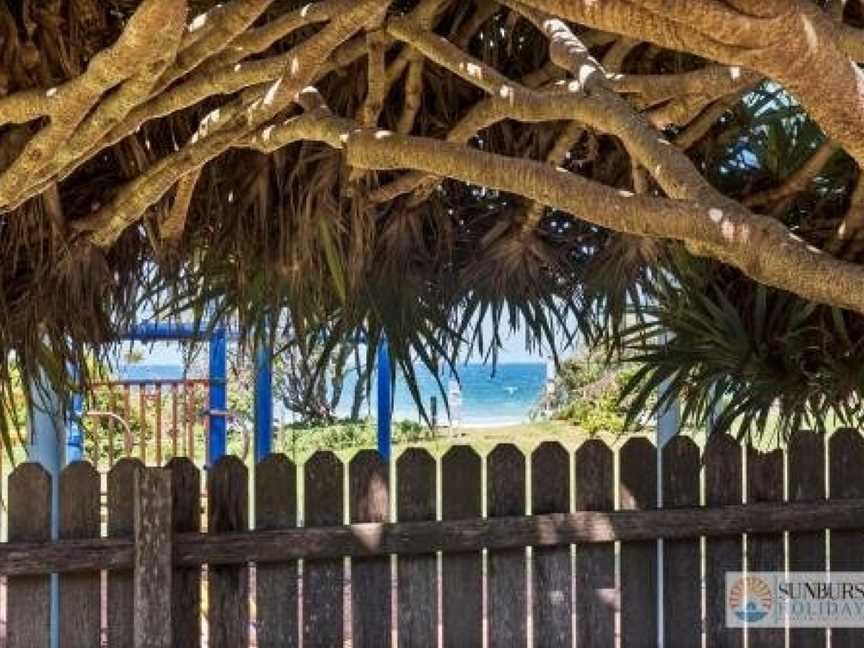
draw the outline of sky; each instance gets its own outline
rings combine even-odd
[[[532,352],[525,350],[524,331],[502,331],[501,335],[503,347],[499,353],[499,363],[503,364],[516,363],[544,363],[549,353],[544,354],[535,348]],[[131,348],[142,352],[145,357],[144,364],[182,365],[182,355],[181,346],[176,343],[159,343],[151,345],[145,345],[136,342]],[[490,337],[492,328],[491,324],[484,322],[484,337]],[[121,355],[127,353],[130,348],[128,343],[123,344]],[[480,363],[483,359],[476,357],[471,358],[471,363]],[[565,350],[564,355],[570,355]]]

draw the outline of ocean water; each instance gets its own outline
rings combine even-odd
[[[452,421],[466,425],[497,425],[524,422],[543,393],[546,379],[546,366],[542,363],[501,363],[493,370],[492,365],[474,364],[461,365],[457,367],[461,390],[450,397]],[[178,379],[183,377],[183,368],[178,365],[141,363],[120,368],[120,378],[126,380],[139,380]],[[448,425],[447,409],[433,375],[419,364],[416,369],[421,396],[429,411],[431,397],[437,398],[438,424]],[[398,373],[394,391],[394,420],[419,420],[419,412],[403,378]],[[342,399],[337,408],[337,415],[346,416],[350,411],[355,377],[350,373],[345,379]],[[373,379],[371,402],[365,404],[361,412],[374,417],[376,412],[375,383]],[[446,392],[451,392],[458,383],[447,375],[441,377]],[[290,412],[285,417],[291,419]]]
[[[183,367],[180,365],[166,364],[142,364],[135,364],[125,365],[118,368],[120,380],[139,381],[176,380],[182,379],[184,375]]]
[[[450,400],[453,422],[469,425],[496,425],[516,423],[526,421],[532,408],[537,404],[544,391],[546,376],[546,366],[542,363],[508,363],[499,365],[493,370],[492,365],[474,364],[457,366],[461,399],[449,396],[449,392],[457,383],[446,375],[442,377],[442,382]],[[422,366],[416,366],[416,370],[421,397],[428,411],[431,397],[437,398],[439,424],[447,425],[447,413],[439,388],[432,374]],[[419,420],[418,410],[402,376],[398,374],[394,392],[394,420]],[[348,414],[354,381],[346,378],[343,399],[336,411],[341,415]],[[374,417],[376,409],[375,391],[373,382],[372,402],[364,409]]]

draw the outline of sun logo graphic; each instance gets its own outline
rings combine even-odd
[[[729,590],[728,603],[731,610],[738,620],[753,623],[762,620],[769,614],[774,605],[774,597],[771,589],[763,578],[756,576],[744,576],[736,579]]]

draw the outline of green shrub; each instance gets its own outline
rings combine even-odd
[[[626,424],[627,401],[622,399],[625,386],[637,370],[637,366],[616,362],[609,362],[598,351],[575,357],[562,363],[557,376],[551,401],[546,405],[552,410],[551,419],[567,421],[593,435],[601,432],[622,433]]]

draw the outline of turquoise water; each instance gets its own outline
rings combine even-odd
[[[509,363],[499,365],[493,370],[490,365],[472,364],[458,366],[458,371],[461,382],[461,406],[452,402],[454,419],[463,424],[474,425],[495,425],[525,421],[543,393],[547,369],[543,363]],[[122,378],[128,380],[149,380],[182,378],[183,372],[182,367],[173,365],[140,364],[123,367],[120,372]],[[417,408],[403,379],[398,376],[394,392],[394,420],[419,420]],[[433,395],[438,401],[438,420],[440,424],[447,424],[447,415],[441,395],[433,375],[421,366],[416,369],[423,402],[428,405]],[[342,398],[336,412],[341,416],[348,415],[355,379],[350,373],[346,378]],[[372,402],[364,407],[362,413],[374,416],[376,411],[375,384],[373,380]],[[443,377],[442,381],[446,390],[450,389],[448,377]]]
[[[119,375],[121,380],[140,381],[177,380],[184,378],[183,367],[179,365],[163,364],[135,364],[119,367]]]
[[[494,371],[490,365],[474,364],[462,365],[457,368],[461,384],[461,408],[451,403],[453,418],[458,418],[460,423],[471,425],[491,425],[513,423],[525,421],[543,393],[546,376],[546,366],[541,363],[511,363],[498,365]],[[394,392],[394,420],[418,420],[419,415],[413,399],[403,379],[398,376]],[[431,397],[436,396],[438,403],[438,422],[446,425],[447,415],[439,389],[432,374],[419,365],[416,369],[422,400],[428,407]],[[354,381],[346,380],[343,400],[350,400]],[[339,414],[346,414],[351,402],[344,402],[338,409]],[[370,413],[375,414],[374,383]],[[446,392],[450,390],[448,378],[442,378]]]

